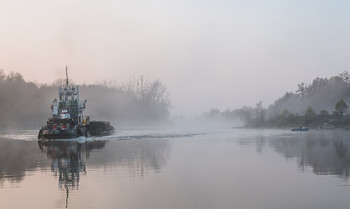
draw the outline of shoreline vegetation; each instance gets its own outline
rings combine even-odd
[[[131,78],[128,82],[121,84],[116,84],[116,82],[104,82],[100,84],[87,84],[79,85],[80,97],[87,100],[87,106],[86,115],[90,116],[92,120],[104,120],[109,121],[116,126],[121,126],[163,123],[169,121],[169,114],[171,103],[166,87],[160,80],[147,80],[143,77]],[[39,84],[25,81],[22,75],[18,73],[11,72],[6,75],[0,68],[0,129],[38,129],[45,124],[50,114],[50,109],[51,103],[58,95],[58,87],[65,79],[59,79],[51,84]]]
[[[347,104],[350,104],[350,74],[346,71],[328,78],[316,78],[310,83],[299,83],[295,92],[288,92],[265,109],[261,100],[254,107],[244,106],[238,109],[221,111],[217,108],[213,108],[195,119],[213,122],[218,121],[229,123],[243,122],[243,128],[288,128],[307,127],[313,129],[350,129],[350,116]],[[103,82],[99,84],[87,84],[79,85],[81,97],[87,100],[87,115],[91,116],[92,120],[104,120],[111,121],[115,126],[155,125],[174,124],[170,118],[171,101],[165,85],[159,80],[148,81],[143,77],[131,78],[128,82],[121,84],[114,82]],[[64,81],[60,78],[51,84],[40,84],[24,81],[22,74],[10,72],[7,76],[0,68],[0,112],[1,116],[0,123],[0,129],[16,128],[27,129],[37,128],[43,125],[50,114],[50,103],[57,95],[57,87]]]
[[[313,129],[350,129],[350,116],[347,103],[350,103],[350,75],[346,70],[343,73],[329,78],[315,78],[310,84],[304,83],[297,84],[297,90],[294,92],[288,92],[282,97],[278,99],[271,105],[264,109],[261,101],[257,103],[255,107],[243,106],[242,108],[233,110],[228,109],[224,111],[214,108],[199,117],[209,120],[223,120],[228,122],[240,119],[244,123],[243,128],[288,128],[307,127]]]

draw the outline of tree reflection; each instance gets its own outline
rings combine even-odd
[[[66,207],[68,207],[68,203],[69,191],[72,190],[78,189],[79,185],[80,175],[86,175],[86,158],[89,157],[90,152],[94,149],[102,149],[105,145],[106,141],[90,141],[81,143],[77,141],[49,141],[39,140],[38,142],[39,146],[43,153],[46,153],[48,158],[52,159],[51,169],[55,176],[58,177],[59,184],[59,188],[66,191]]]
[[[47,166],[46,160],[42,158],[41,154],[37,150],[37,145],[31,141],[27,141],[6,139],[0,139],[0,182],[1,185],[4,181],[8,181],[12,183],[18,183],[23,180],[23,179],[27,174],[25,173],[29,170],[34,170],[38,167],[43,167]]]
[[[292,135],[280,137],[277,137],[269,141],[271,146],[278,152],[283,154],[287,158],[296,158],[300,169],[304,171],[311,167],[314,173],[318,175],[336,175],[348,181],[350,174],[349,172],[350,168],[350,155],[349,150],[350,146],[350,142],[346,137],[348,133],[336,132],[325,132],[321,133],[317,132],[305,134]]]

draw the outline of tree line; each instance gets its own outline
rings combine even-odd
[[[346,70],[338,75],[327,78],[316,78],[310,83],[303,82],[297,85],[297,90],[294,92],[288,92],[282,97],[278,99],[271,105],[266,108],[264,108],[261,101],[257,103],[255,107],[245,106],[241,108],[232,110],[228,109],[222,112],[217,109],[212,109],[208,112],[202,115],[202,117],[211,119],[214,118],[218,118],[230,121],[238,118],[243,121],[246,127],[283,127],[300,126],[323,127],[329,128],[338,127],[350,127],[350,117],[348,114],[348,104],[350,101],[350,75]]]
[[[90,115],[92,120],[106,120],[110,121],[115,125],[136,125],[160,123],[168,120],[171,103],[166,87],[160,80],[147,80],[143,77],[131,79],[127,82],[118,85],[114,82],[104,82],[100,84],[88,84],[80,85],[80,98],[87,101],[87,106],[86,115]],[[25,81],[22,75],[18,73],[11,72],[7,75],[0,69],[0,129],[11,128],[38,128],[45,123],[50,114],[50,107],[52,100],[58,97],[58,86],[62,80],[58,80],[52,84],[39,84]]]

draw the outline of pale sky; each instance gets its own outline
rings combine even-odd
[[[202,113],[216,106],[222,110],[238,108],[244,105],[254,105],[262,99],[265,108],[288,91],[295,91],[298,83],[311,81],[316,77],[327,77],[338,74],[345,70],[350,71],[350,1],[343,0],[235,0],[151,0],[56,0],[0,0],[0,68],[7,72],[20,72],[26,80],[49,83],[64,76],[64,69],[68,64],[70,76],[76,83],[94,83],[105,80],[113,80],[123,82],[134,76],[144,76],[149,79],[160,79],[168,88],[173,105],[172,114],[189,116]]]

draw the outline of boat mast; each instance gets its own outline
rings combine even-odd
[[[67,66],[66,64],[66,83],[67,87],[69,84],[68,79]]]

